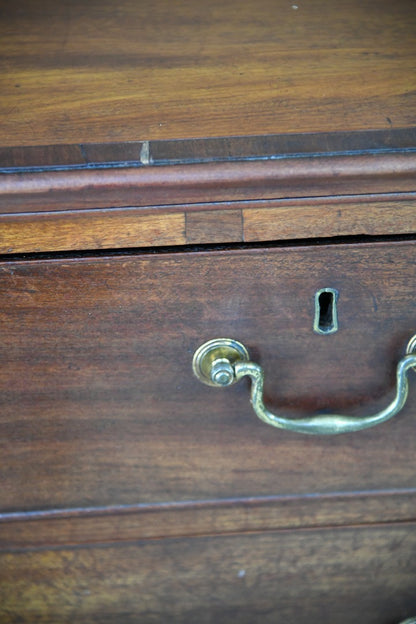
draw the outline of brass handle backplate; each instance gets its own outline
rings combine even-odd
[[[416,368],[416,334],[408,342],[406,354],[397,364],[397,384],[395,398],[386,408],[376,414],[364,417],[347,416],[335,414],[314,415],[309,417],[293,419],[271,413],[264,405],[263,396],[264,374],[262,366],[250,361],[248,352],[245,346],[235,340],[227,338],[220,338],[208,341],[199,347],[196,351],[193,358],[193,371],[200,381],[206,384],[217,387],[225,387],[233,384],[245,376],[251,377],[251,402],[256,415],[267,424],[283,429],[306,434],[322,434],[327,435],[358,431],[372,427],[388,420],[397,414],[404,407],[408,393],[408,387],[407,374],[410,368]]]

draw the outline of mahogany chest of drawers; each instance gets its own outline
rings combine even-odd
[[[19,0],[1,11],[0,38],[4,68],[1,79],[0,164],[0,485],[0,622],[68,622],[356,624],[395,624],[416,614],[416,403],[414,337],[416,333],[416,29],[413,2],[243,0],[239,2],[132,1],[90,3]]]

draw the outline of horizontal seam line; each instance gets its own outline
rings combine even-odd
[[[214,212],[216,208],[223,210],[229,207],[231,211],[237,209],[246,210],[252,207],[256,209],[292,208],[295,210],[299,208],[297,202],[301,201],[306,203],[301,208],[314,208],[322,202],[326,205],[331,203],[344,207],[348,207],[349,203],[370,204],[376,205],[393,202],[398,204],[402,202],[416,201],[416,191],[393,191],[376,193],[378,192],[334,195],[321,195],[313,196],[309,195],[288,197],[272,197],[265,199],[234,199],[213,201],[170,204],[159,204],[99,206],[83,208],[71,208],[21,211],[17,212],[0,212],[0,218],[29,217],[64,215],[72,216],[76,214],[83,214],[93,212],[101,213],[126,211],[133,212],[141,212],[150,211],[156,215],[162,211],[171,212],[186,211],[193,212],[193,208],[197,209],[206,207],[206,211]],[[277,207],[269,205],[274,202],[278,203]]]
[[[251,506],[284,503],[289,502],[328,501],[370,497],[375,498],[405,496],[416,496],[416,487],[407,489],[356,491],[348,492],[318,493],[299,495],[290,495],[216,499],[193,500],[155,503],[142,503],[127,505],[118,505],[87,507],[78,507],[57,509],[0,513],[0,523],[23,521],[66,518],[71,517],[86,517],[125,514],[130,514],[140,512],[179,511],[203,508],[220,508],[236,506]]]
[[[266,535],[284,533],[309,532],[318,532],[331,530],[336,531],[366,529],[370,530],[391,527],[416,526],[415,518],[404,520],[391,520],[371,522],[338,524],[303,525],[294,527],[290,526],[285,526],[278,528],[265,528],[242,530],[233,530],[221,532],[179,533],[172,535],[163,535],[133,539],[103,540],[79,542],[71,541],[59,543],[53,542],[36,546],[10,546],[0,547],[0,553],[18,553],[63,550],[67,549],[76,550],[83,549],[104,548],[133,546],[145,542],[158,542],[167,540],[221,538],[256,535]]]

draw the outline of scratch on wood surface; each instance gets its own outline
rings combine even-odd
[[[144,141],[141,148],[140,155],[140,161],[142,165],[149,165],[150,163],[150,148],[149,141]]]

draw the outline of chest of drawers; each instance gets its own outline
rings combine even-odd
[[[416,613],[416,390],[406,346],[416,331],[416,215],[415,14],[411,2],[316,1],[296,4],[267,0],[221,3],[164,2],[37,3],[19,0],[3,14],[0,39],[6,70],[3,75],[0,163],[0,442],[1,446],[0,551],[0,622],[277,623],[396,624]],[[321,432],[312,436],[261,423],[250,404],[251,383],[248,378],[222,388],[240,366],[222,350],[202,362],[197,350],[214,339],[238,340],[264,372],[264,405],[291,424],[320,419]],[[399,414],[375,427],[338,434],[334,430],[383,411],[393,400],[399,384]]]

